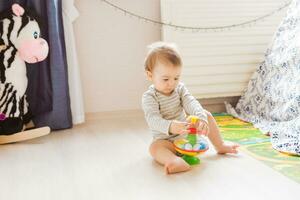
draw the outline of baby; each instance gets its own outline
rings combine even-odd
[[[211,113],[203,109],[199,102],[190,94],[184,84],[179,81],[182,68],[182,61],[175,45],[163,42],[156,42],[149,46],[150,49],[145,60],[145,69],[147,77],[152,83],[148,90],[143,94],[142,101],[142,106],[149,128],[153,135],[153,140],[149,150],[154,159],[160,164],[164,165],[165,171],[168,174],[186,171],[191,167],[181,157],[177,155],[172,142],[182,134],[185,133],[190,124],[186,119],[187,115],[194,115],[199,117],[200,121],[197,125],[202,135],[207,135],[217,152],[221,154],[230,153],[237,153],[237,149],[238,145],[234,145],[225,144],[221,136],[216,122]]]

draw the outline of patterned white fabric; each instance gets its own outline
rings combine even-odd
[[[281,23],[275,35],[271,46],[266,50],[265,61],[261,64],[253,75],[244,94],[240,99],[235,109],[226,103],[227,112],[243,120],[251,122],[265,133],[270,133],[273,146],[276,150],[300,155],[300,0],[296,0],[292,2],[285,18]]]

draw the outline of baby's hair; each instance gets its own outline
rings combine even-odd
[[[182,66],[182,62],[177,47],[174,43],[160,42],[151,43],[148,47],[149,50],[146,57],[144,67],[145,65],[145,70],[148,71],[152,72],[153,69],[155,65],[156,65],[158,61],[168,64],[172,64],[174,66]]]

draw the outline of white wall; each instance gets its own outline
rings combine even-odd
[[[219,97],[238,96],[242,95],[253,73],[257,67],[264,59],[265,52],[278,26],[286,14],[286,8],[275,14],[257,22],[251,26],[234,28],[220,32],[208,31],[210,32],[175,31],[169,28],[164,28],[162,36],[164,41],[171,41],[178,44],[184,65],[181,78],[191,93],[198,98],[206,98]],[[283,5],[285,0],[228,0],[224,1],[220,0],[161,0],[162,14],[162,21],[174,24],[183,24],[187,26],[194,26],[198,24],[203,27],[214,27],[228,25],[237,24],[252,20],[272,12]]]
[[[157,26],[137,20],[121,13],[101,2],[101,0],[76,0],[75,5],[79,11],[80,16],[75,22],[74,27],[80,67],[85,105],[85,112],[94,112],[123,110],[140,108],[142,94],[146,89],[148,84],[145,79],[143,67],[143,61],[146,51],[146,47],[149,43],[160,40],[160,30]],[[133,12],[153,19],[160,20],[160,0],[110,0],[114,3]]]

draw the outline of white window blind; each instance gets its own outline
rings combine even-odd
[[[191,31],[171,28],[167,27],[162,27],[162,37],[164,41],[173,42],[177,43],[184,63],[182,79],[189,89],[192,94],[199,98],[237,96],[241,95],[258,64],[263,61],[264,52],[270,42],[275,31],[286,12],[286,8],[275,14],[253,25],[246,27],[233,28],[222,32],[201,32],[194,33]],[[179,25],[197,27],[197,26],[206,27],[222,26],[236,24],[251,20],[265,15],[275,10],[283,5],[287,1],[279,0],[180,0],[161,0],[161,17],[163,22]]]

